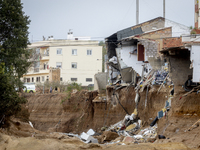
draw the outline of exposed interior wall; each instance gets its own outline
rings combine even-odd
[[[154,70],[158,70],[161,69],[161,68],[164,64],[164,59],[152,57],[148,57],[148,60],[151,66]]]
[[[120,55],[120,58],[117,59],[121,59],[119,60],[123,61],[124,65],[125,63],[127,67],[132,67],[140,76],[142,73],[142,69],[143,61],[136,61],[138,60],[137,56],[137,52],[136,54],[130,54],[131,52],[137,48],[135,44],[134,46],[128,46],[120,48],[116,48],[116,51],[119,51]]]
[[[167,57],[169,62],[170,72],[169,70],[170,76],[175,86],[183,85],[186,81],[188,79],[188,75],[192,75],[192,69],[189,69],[190,65],[190,52],[185,50],[183,51],[180,52],[182,53],[176,53],[176,55],[170,55]]]

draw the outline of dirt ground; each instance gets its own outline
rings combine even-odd
[[[118,122],[123,119],[126,114],[125,109],[130,114],[134,111],[135,105],[135,91],[133,87],[120,89],[115,92],[125,110],[121,106],[115,96],[113,96],[113,91],[112,87],[107,87],[107,94],[99,94],[97,91],[93,91],[89,92],[84,90],[71,95],[71,98],[67,99],[65,94],[60,93],[52,94],[26,94],[25,97],[29,100],[25,107],[30,115],[29,119],[32,123],[34,128],[31,127],[26,120],[22,120],[19,116],[18,119],[13,118],[10,127],[7,129],[0,128],[0,149],[62,149],[120,149],[124,148],[129,149],[175,149],[200,149],[200,128],[198,124],[188,132],[188,130],[194,123],[200,119],[200,97],[198,93],[193,93],[181,99],[179,98],[186,92],[180,87],[175,87],[175,93],[171,103],[172,107],[166,116],[165,116],[158,121],[158,134],[166,136],[166,139],[158,139],[153,143],[135,144],[133,143],[124,145],[114,144],[110,145],[94,144],[85,144],[78,139],[69,137],[60,133],[75,133],[79,134],[88,131],[88,129],[93,129],[96,133],[101,133],[101,128],[104,127],[109,126]],[[140,95],[140,99],[138,107],[138,115],[143,123],[142,129],[148,127],[149,125],[157,115],[157,112],[163,109],[165,105],[165,101],[169,98],[169,94],[170,88],[166,86],[157,94],[157,92],[159,87],[154,86],[149,91],[146,98],[146,89]],[[147,99],[147,104],[145,108],[145,99]],[[104,98],[106,95],[106,101]]]

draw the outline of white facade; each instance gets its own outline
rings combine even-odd
[[[186,35],[190,34],[190,28],[184,25],[177,23],[173,21],[171,21],[167,19],[165,21],[165,27],[172,27],[172,37],[178,37],[182,35]]]
[[[119,60],[120,65],[122,69],[126,67],[131,67],[140,75],[142,75],[142,65],[144,64],[143,61],[138,61],[137,57],[137,53],[135,54],[129,54],[134,50],[138,48],[135,46],[126,46],[121,48],[116,48],[117,55]],[[145,58],[146,60],[146,57]]]
[[[40,69],[34,72],[35,68],[30,69],[28,73],[23,77],[28,78],[30,78],[30,82],[37,82],[37,77],[41,77],[39,82],[43,82],[47,80],[49,76],[49,69],[50,67],[55,68],[60,68],[61,72],[60,73],[61,82],[62,81],[70,82],[75,81],[78,83],[80,83],[84,86],[86,86],[90,84],[94,84],[94,75],[97,73],[102,71],[102,46],[98,46],[98,41],[66,40],[52,40],[48,41],[43,41],[35,43],[34,43],[28,48],[36,48],[40,49],[40,55],[39,66],[41,67],[36,67]],[[48,52],[48,56],[46,56],[47,50]],[[31,79],[34,78],[33,80]]]
[[[190,59],[192,63],[193,71],[193,77],[192,81],[195,82],[200,82],[200,45],[192,45],[190,53]]]

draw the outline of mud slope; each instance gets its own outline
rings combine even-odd
[[[123,119],[126,114],[124,110],[119,104],[118,99],[113,94],[113,88],[107,88],[107,100],[105,101],[99,98],[97,91],[88,92],[84,91],[78,92],[72,95],[71,99],[67,99],[62,104],[61,101],[66,98],[66,94],[55,94],[33,95],[29,95],[27,104],[30,114],[30,118],[35,128],[42,131],[56,132],[69,132],[78,133],[78,134],[91,128],[98,132],[100,132],[101,127],[105,126],[109,126]],[[164,135],[169,139],[161,140],[157,140],[158,143],[175,142],[182,142],[191,147],[196,148],[200,147],[198,139],[200,139],[199,136],[200,127],[197,127],[190,131],[185,132],[188,128],[200,118],[200,99],[198,94],[193,93],[179,100],[179,98],[186,92],[180,87],[175,87],[175,93],[172,102],[172,108],[165,117],[161,118],[158,122],[158,134]],[[157,94],[158,87],[154,86],[149,91],[147,97],[147,104],[145,108],[146,90],[140,94],[140,101],[138,107],[138,114],[143,123],[143,127],[148,127],[152,120],[157,116],[157,112],[163,109],[166,101],[169,97],[169,91],[172,89],[168,87],[163,87],[161,91]],[[127,112],[130,114],[134,111],[135,105],[134,98],[135,100],[135,93],[134,88],[127,89],[116,90],[116,95],[118,96],[121,103]]]

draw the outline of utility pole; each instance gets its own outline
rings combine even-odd
[[[165,18],[165,0],[163,0],[163,18]]]
[[[139,0],[136,0],[136,25],[139,24]]]

